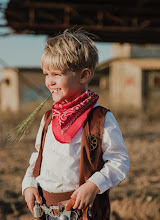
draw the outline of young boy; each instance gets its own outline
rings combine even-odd
[[[22,190],[29,208],[33,213],[33,208],[35,199],[40,204],[45,201],[48,206],[55,206],[60,202],[64,200],[74,199],[73,209],[78,210],[82,210],[82,215],[81,219],[88,219],[86,210],[91,209],[92,215],[92,219],[96,220],[109,219],[110,210],[109,197],[109,189],[115,186],[125,179],[127,173],[129,168],[129,158],[119,127],[111,111],[97,105],[98,95],[92,91],[88,89],[88,84],[94,75],[95,67],[98,62],[98,53],[94,43],[85,32],[81,31],[73,32],[66,30],[62,34],[48,40],[42,56],[41,63],[42,69],[45,76],[45,84],[52,93],[53,103],[52,111],[47,112],[42,119],[36,140],[36,146],[37,152],[32,154],[30,160],[30,165],[27,170],[22,185]],[[56,219],[46,215],[44,219]],[[40,195],[37,187],[40,186],[42,195]]]

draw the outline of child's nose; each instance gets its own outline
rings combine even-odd
[[[49,84],[51,85],[55,85],[56,83],[54,79],[50,78],[48,81]]]
[[[45,83],[48,88],[50,89],[57,83],[53,80],[48,79],[47,81],[46,79],[46,83]]]

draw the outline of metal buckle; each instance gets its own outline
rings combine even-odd
[[[40,206],[43,210],[45,213],[46,214],[57,219],[58,220],[78,220],[78,216],[76,212],[74,211],[66,211],[65,207],[63,208],[65,209],[60,211],[60,207],[58,206],[49,206],[49,207],[45,204],[44,204]],[[53,210],[54,208],[57,211],[58,215],[59,216],[54,215]]]
[[[48,205],[44,204],[40,206],[41,208],[45,213],[46,214],[52,217],[57,217],[57,216],[53,214],[53,208],[46,206]],[[58,207],[59,206],[55,206],[54,209],[56,209],[57,211]]]

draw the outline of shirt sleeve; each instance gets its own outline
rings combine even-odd
[[[37,151],[32,153],[32,154],[29,161],[29,167],[28,167],[23,180],[22,183],[22,195],[24,191],[24,190],[29,187],[36,187],[37,189],[37,182],[33,175],[33,171],[35,164],[35,163],[37,159],[40,147],[41,141],[41,137],[44,124],[44,116],[43,116],[41,121],[39,129],[37,135],[35,145],[35,147]]]
[[[100,194],[111,188],[115,187],[117,185],[126,178],[126,175],[129,169],[129,158],[123,139],[120,129],[115,118],[111,112],[107,112],[106,114],[103,131],[102,149],[103,153],[103,159],[105,163],[103,167],[100,171],[96,172],[88,179],[96,184],[100,190]]]

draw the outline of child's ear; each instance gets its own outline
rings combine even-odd
[[[86,68],[84,69],[80,72],[80,81],[83,85],[84,84],[88,83],[89,79],[90,81],[91,75],[92,74],[90,69]]]

